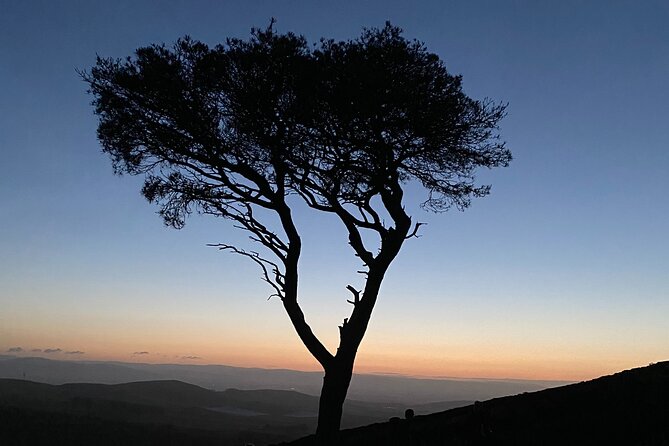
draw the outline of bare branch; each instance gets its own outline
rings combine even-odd
[[[354,306],[358,304],[360,301],[360,291],[356,290],[353,286],[349,285],[347,285],[346,289],[350,291],[353,295],[354,296],[354,300],[353,301],[349,300],[347,300],[347,302],[353,304]]]
[[[250,232],[252,234],[250,238],[255,241],[260,243],[269,249],[278,258],[285,264],[287,252],[289,248],[288,243],[284,242],[275,232],[271,231],[254,216],[253,207],[248,203],[235,202],[229,203],[218,200],[208,202],[215,210],[214,215],[220,215],[233,220],[240,224],[234,227]]]
[[[216,247],[220,250],[227,250],[246,257],[250,259],[260,266],[262,271],[262,279],[270,285],[277,293],[270,295],[268,299],[276,295],[282,299],[284,295],[283,286],[285,282],[285,276],[281,273],[277,264],[262,257],[256,251],[246,251],[231,245],[223,244],[209,244],[206,246]],[[270,278],[270,272],[268,268],[272,268],[273,279]]]
[[[408,239],[414,237],[418,238],[422,236],[417,234],[417,233],[420,226],[428,224],[426,223],[417,222],[414,227],[414,228],[410,234],[405,237],[405,239]]]
[[[349,234],[349,242],[358,257],[362,260],[365,265],[371,265],[374,260],[374,255],[366,249],[359,230],[359,226],[356,222],[356,220],[338,201],[334,200],[331,204],[334,211],[344,224]]]

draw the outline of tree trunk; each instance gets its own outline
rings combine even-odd
[[[333,360],[330,366],[326,368],[319,403],[319,409],[318,422],[316,436],[319,445],[327,445],[336,444],[337,437],[340,427],[343,410],[343,406],[352,376],[354,357],[347,360],[341,357],[337,356]]]
[[[298,270],[297,265],[300,253],[301,241],[292,221],[289,208],[284,204],[279,213],[285,230],[290,240],[290,248],[284,261],[286,267],[282,287],[284,291],[282,302],[300,338],[306,347],[324,368],[325,374],[319,404],[319,413],[316,434],[316,445],[337,446],[344,403],[352,377],[353,368],[358,348],[364,336],[387,269],[401,248],[411,226],[411,220],[406,214],[401,204],[402,191],[398,183],[394,189],[382,191],[382,201],[397,227],[380,230],[381,244],[379,252],[375,257],[365,249],[356,223],[351,221],[343,208],[338,204],[339,214],[348,229],[350,242],[368,268],[365,286],[361,293],[350,286],[346,288],[354,294],[354,300],[349,302],[355,306],[349,319],[345,318],[340,328],[340,340],[336,355],[333,356],[312,332],[297,301]]]
[[[343,411],[343,406],[351,380],[357,351],[366,331],[377,296],[379,292],[381,283],[390,262],[380,263],[374,267],[370,267],[362,299],[354,301],[354,310],[350,318],[346,319],[340,328],[340,342],[336,355],[324,365],[325,375],[319,403],[319,415],[316,435],[317,445],[336,445]]]

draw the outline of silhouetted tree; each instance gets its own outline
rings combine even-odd
[[[213,48],[186,37],[171,47],[156,45],[138,49],[133,57],[122,60],[99,58],[91,71],[81,74],[90,87],[99,121],[98,136],[104,151],[110,155],[116,172],[145,176],[143,195],[158,204],[165,223],[179,229],[192,211],[227,218],[267,250],[266,255],[226,244],[215,245],[250,258],[262,268],[264,280],[273,287],[303,344],[326,371],[320,401],[317,436],[329,438],[339,430],[343,404],[352,375],[356,353],[364,335],[386,271],[405,241],[417,233],[420,223],[413,222],[403,204],[403,185],[417,180],[428,192],[423,207],[436,212],[469,206],[471,198],[487,195],[490,187],[474,185],[475,168],[507,166],[512,156],[499,139],[496,126],[505,113],[505,105],[471,99],[461,91],[461,77],[449,74],[438,56],[427,51],[423,43],[404,38],[400,29],[387,23],[382,29],[366,29],[358,39],[346,41],[323,40],[310,46],[303,36],[276,33],[272,23],[266,30],[253,29],[249,40],[231,39]],[[340,339],[336,354],[331,353],[311,331],[298,302],[298,263],[303,245],[292,214],[290,195],[299,196],[309,207],[332,215],[342,222],[348,234],[348,242],[364,266],[366,278],[362,291],[350,286],[352,312],[340,327]],[[277,217],[279,229],[266,222],[268,214]]]

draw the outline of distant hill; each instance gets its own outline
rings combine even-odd
[[[133,382],[113,385],[85,383],[54,385],[14,379],[0,379],[0,444],[120,444],[126,445],[139,444],[245,444],[250,441],[258,445],[297,438],[315,431],[318,403],[317,397],[296,392],[270,389],[250,390],[230,389],[218,392],[178,381]],[[359,426],[384,420],[402,413],[406,408],[402,406],[348,400],[345,405],[344,427]],[[172,432],[181,442],[167,442],[164,432]],[[441,407],[454,407],[467,403],[459,402],[440,402]],[[97,431],[106,433],[101,443],[95,438]]]
[[[589,381],[541,391],[494,399],[468,406],[428,415],[415,417],[409,420],[396,418],[387,422],[343,431],[337,444],[342,446],[383,445],[480,445],[523,446],[527,445],[556,446],[602,445],[655,446],[669,445],[669,362],[662,362]],[[314,446],[313,437],[306,437],[283,446]]]
[[[0,379],[0,444],[50,445],[55,444],[116,444],[120,445],[149,444],[245,444],[251,442],[262,444],[290,439],[312,432],[316,419],[289,416],[291,401],[315,399],[313,397],[286,391],[277,391],[267,398],[262,398],[257,395],[240,395],[239,391],[216,392],[192,385],[176,381],[139,382],[113,385],[95,384],[66,384],[57,386],[20,380]],[[285,413],[267,413],[264,408],[273,405],[284,405]],[[164,432],[172,432],[181,442],[170,440]],[[368,423],[369,417],[363,417],[357,424]],[[104,437],[96,437],[97,430],[104,433]]]
[[[275,444],[313,433],[316,424],[317,397],[292,391],[230,389],[218,392],[178,381],[135,382],[111,385],[86,383],[55,385],[12,379],[0,379],[0,445],[17,445],[243,445],[250,441],[256,445]],[[561,445],[615,445],[650,446],[669,445],[669,362],[663,362],[581,383],[508,397],[499,398],[455,408],[467,402],[444,402],[412,406],[418,415],[410,419],[402,419],[405,406],[347,400],[343,427],[367,425],[342,431],[338,444],[344,446],[371,445]],[[314,444],[312,437],[304,437],[283,446],[309,446]],[[425,411],[451,409],[423,416]]]
[[[177,380],[211,389],[222,390],[233,388],[245,390],[260,389],[291,390],[310,395],[320,395],[323,373],[276,369],[244,368],[221,365],[144,364],[116,362],[62,361],[31,357],[0,356],[0,378],[23,379],[50,384],[83,383],[117,384],[138,381],[167,380]],[[364,374],[355,374],[347,396],[353,400],[373,402],[416,405],[444,401],[465,401],[482,400],[563,385],[567,383],[556,381],[456,379],[421,379],[399,376]]]

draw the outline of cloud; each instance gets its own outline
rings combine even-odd
[[[12,353],[19,353],[24,351],[23,348],[19,347],[12,347],[7,350],[7,352]]]
[[[201,357],[197,356],[182,356],[181,359],[186,359],[193,360],[202,359]]]
[[[78,351],[66,351],[65,354],[74,355],[80,355],[85,354],[85,352],[76,350]]]
[[[137,351],[139,352],[134,352],[133,355],[147,355],[150,353],[147,351]]]
[[[42,350],[45,353],[57,353],[62,352],[62,349],[58,348],[53,348],[55,349],[50,348]]]
[[[32,349],[31,352],[42,352],[42,349],[36,348],[34,349]]]

